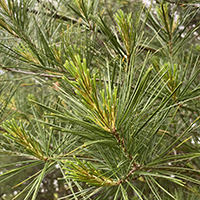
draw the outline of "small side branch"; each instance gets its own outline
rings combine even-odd
[[[59,75],[55,75],[43,73],[39,73],[27,71],[23,71],[19,69],[18,70],[11,68],[4,67],[0,65],[1,69],[12,72],[17,73],[25,74],[29,75],[38,76],[46,77],[51,79],[54,78],[58,79],[62,79],[63,76]],[[105,80],[96,78],[96,81],[107,82],[109,81],[107,80]],[[75,79],[71,77],[67,77],[68,80],[75,80]],[[122,83],[116,82],[115,84],[117,85]],[[133,85],[131,88],[134,89]]]
[[[134,159],[128,151],[125,145],[125,141],[123,137],[121,138],[120,139],[119,133],[115,130],[114,129],[113,134],[117,141],[119,145],[120,145],[124,152],[126,156],[131,162],[133,161],[132,165],[132,169],[128,174],[125,179],[126,179],[135,171],[140,168],[138,164],[132,160]]]
[[[37,15],[38,14],[42,14],[47,16],[52,17],[56,19],[65,21],[69,21],[73,24],[75,24],[79,22],[79,20],[74,19],[74,18],[61,15],[57,14],[59,13],[51,12],[40,12],[36,10],[33,9],[31,10],[28,9],[28,11],[32,13]]]
[[[33,72],[23,71],[19,69],[17,70],[12,68],[0,67],[3,69],[7,71],[11,71],[12,72],[25,74],[29,75],[33,75],[37,76],[35,75],[49,78],[54,78],[61,79],[62,77],[63,76],[49,74],[43,73],[37,73]],[[70,77],[69,77],[68,79],[74,79]]]
[[[3,128],[0,126],[0,131],[7,133],[9,132],[7,131]]]
[[[194,8],[199,9],[199,6],[197,5],[194,4],[196,3],[186,3],[182,2],[184,3],[179,2],[175,2],[170,0],[166,0],[166,2],[173,4],[175,4],[182,7],[187,7],[189,5],[193,7]],[[156,3],[160,4],[162,3],[157,0],[156,1]]]

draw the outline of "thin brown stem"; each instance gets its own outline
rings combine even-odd
[[[120,145],[124,152],[127,158],[132,162],[134,158],[132,156],[128,151],[126,147],[124,138],[122,137],[121,139],[119,134],[116,130],[112,130],[114,131],[112,132],[118,143]],[[137,163],[133,162],[132,165],[133,168],[131,170],[128,174],[125,179],[129,177],[132,173],[138,169],[139,169],[139,165]]]
[[[23,71],[19,69],[18,70],[11,68],[4,67],[0,64],[1,69],[12,72],[17,73],[25,74],[29,75],[38,76],[46,77],[52,79],[50,78],[62,79],[63,76],[61,75],[55,75],[43,73],[39,73],[27,71]],[[97,78],[96,77],[96,81],[107,82],[109,81],[107,80],[101,79],[101,80]],[[75,79],[71,77],[67,77],[67,79],[72,80],[76,81],[75,80]],[[114,83],[117,85],[119,84],[123,85],[122,84],[118,82]],[[133,89],[134,89],[134,86],[130,87]]]
[[[80,24],[80,26],[84,26],[86,25],[83,21],[72,18],[73,17],[64,16],[54,12],[42,12],[42,13],[36,10],[32,10],[34,9],[30,10],[28,8],[28,12],[29,11],[32,13],[37,15],[38,14],[42,14],[47,16],[52,17],[55,19],[66,21],[70,21],[73,24]],[[153,53],[157,51],[157,50],[152,48],[143,46],[144,45],[139,45],[138,48],[140,48],[145,51],[149,51],[153,52]],[[92,32],[94,33],[94,27],[91,26],[89,27]],[[101,34],[102,34],[102,31],[98,29],[97,32]],[[102,44],[102,43],[103,42],[99,43]],[[104,42],[103,43],[104,45]]]
[[[0,67],[3,69],[7,71],[11,71],[12,72],[24,74],[31,75],[36,75],[44,77],[53,78],[61,79],[63,76],[49,74],[43,73],[37,73],[33,72],[23,71],[19,69],[17,70],[12,68]],[[73,80],[75,80],[73,78],[69,77],[67,78]]]
[[[65,21],[69,21],[73,24],[75,24],[79,22],[80,21],[71,17],[65,16],[64,16],[54,12],[40,12],[36,10],[32,9],[33,10],[30,10],[29,9],[27,10],[34,14],[42,14],[50,17],[54,17],[53,18]]]
[[[0,126],[0,131],[7,133],[9,132],[7,131],[3,128]]]
[[[186,3],[176,2],[169,0],[164,0],[167,2],[173,4],[175,4],[182,7],[188,7],[188,5],[192,6],[194,8],[198,9],[199,7],[193,3],[194,4],[190,3],[190,5],[187,1]],[[162,3],[157,0],[156,1],[156,3],[160,4]]]

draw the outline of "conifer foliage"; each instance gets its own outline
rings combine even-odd
[[[200,193],[200,87],[199,38],[199,24],[191,24],[200,16],[199,5],[185,2],[152,1],[150,7],[139,1],[135,1],[63,0],[0,0],[0,58],[1,62],[0,89],[0,156],[3,161],[7,157],[6,163],[0,164],[0,184],[4,190],[7,183],[18,191],[12,199],[40,199],[44,198],[53,199],[90,199],[137,200],[200,199]],[[42,189],[46,179],[52,179],[60,181],[63,185],[64,191],[51,193]]]

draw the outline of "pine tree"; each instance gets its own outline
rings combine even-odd
[[[200,193],[199,187],[200,183],[200,90],[199,39],[198,35],[199,24],[193,24],[199,16],[199,4],[185,1],[153,1],[149,7],[143,3],[129,0],[123,1],[57,0],[53,1],[43,0],[0,0],[0,32],[1,36],[0,47],[1,56],[0,101],[0,145],[1,167],[0,182],[4,191],[6,182],[12,187],[20,190],[13,199],[58,199],[58,193],[61,199],[111,199],[115,200],[142,199],[150,200],[187,199],[199,199]],[[60,193],[51,191],[42,191],[46,180],[58,180]],[[1,190],[0,198],[5,199],[10,197],[4,197]]]

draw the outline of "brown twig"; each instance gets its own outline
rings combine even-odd
[[[37,73],[33,72],[23,71],[19,69],[18,70],[11,68],[1,67],[2,69],[13,72],[18,73],[20,73],[30,75],[35,75],[51,78],[56,78],[61,79],[63,76],[49,74],[43,73]],[[69,77],[69,79],[74,79],[70,77]]]
[[[18,70],[11,68],[3,67],[0,63],[0,67],[4,70],[16,73],[20,73],[29,75],[46,77],[52,79],[50,78],[62,79],[63,76],[61,75],[55,75],[43,73],[38,73],[40,72],[36,73],[36,72],[23,71],[19,69]],[[109,81],[107,80],[101,79],[101,80],[97,78],[96,77],[96,81],[107,82]],[[75,79],[71,77],[67,77],[67,79],[71,80],[75,80]],[[122,83],[116,82],[115,85],[121,84],[122,86]],[[134,86],[131,86],[132,89],[134,89]]]
[[[194,8],[196,8],[196,9],[200,7],[198,6],[193,3],[187,4],[187,1],[186,3],[174,2],[170,0],[164,0],[169,3],[175,4],[182,7],[186,7],[190,5],[191,6]],[[162,3],[157,0],[156,1],[156,3],[160,4]]]
[[[79,23],[81,25],[79,26],[88,25],[86,24],[81,20],[78,20],[71,17],[60,15],[58,13],[52,12],[42,12],[42,13],[36,10],[32,10],[34,9],[30,10],[28,8],[28,12],[29,11],[32,13],[37,15],[38,14],[43,14],[47,16],[52,17],[56,19],[65,21],[69,21],[73,24],[75,24]],[[153,52],[153,53],[157,51],[157,50],[152,48],[143,46],[144,45],[139,45],[138,48],[140,48],[145,51],[149,51]],[[97,30],[98,33],[102,34],[102,31],[101,30]],[[90,28],[91,31],[93,31],[93,28],[91,27],[87,27]]]
[[[124,181],[127,180],[130,175],[133,175],[131,174],[140,168],[140,166],[135,162],[133,160],[134,159],[130,153],[128,151],[125,145],[125,141],[123,137],[121,139],[119,133],[115,130],[114,129],[113,134],[117,141],[119,145],[120,145],[124,152],[126,156],[132,163],[132,160],[133,162],[132,164],[132,168],[130,172],[128,174],[124,180]]]
[[[5,129],[0,126],[0,131],[7,133],[9,133],[9,132],[5,130]]]
[[[69,21],[73,24],[75,24],[79,22],[80,21],[71,17],[65,16],[64,16],[54,12],[40,12],[36,10],[33,9],[31,10],[28,9],[26,10],[32,13],[37,15],[38,14],[43,14],[50,17],[54,16],[53,17],[53,18],[65,21]]]
[[[41,4],[46,10],[51,11],[51,9],[39,0],[36,1]],[[48,1],[49,5],[50,4],[54,11],[56,11],[55,7],[53,6],[51,2]]]

